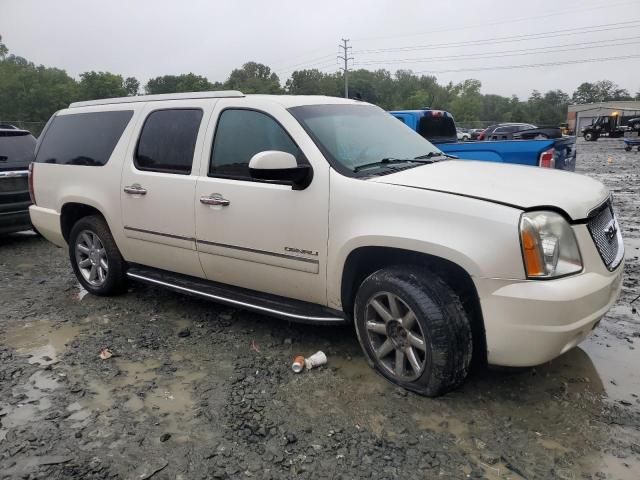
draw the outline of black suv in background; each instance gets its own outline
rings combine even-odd
[[[32,228],[29,215],[28,208],[31,203],[28,186],[28,172],[29,164],[33,161],[36,139],[29,131],[19,129],[12,125],[0,124],[0,235],[25,230]]]
[[[484,131],[484,135],[482,139],[487,140],[510,140],[551,139],[559,138],[563,135],[558,127],[537,127],[531,124],[519,123],[503,123],[490,126]]]

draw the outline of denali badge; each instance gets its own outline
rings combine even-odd
[[[616,237],[617,231],[617,226],[615,220],[616,219],[612,219],[606,226],[603,231],[605,235],[605,236],[609,242],[612,242],[615,237]]]
[[[319,256],[317,251],[313,251],[301,249],[290,247],[284,247],[284,250],[288,252],[305,255]]]

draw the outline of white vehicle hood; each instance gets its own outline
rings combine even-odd
[[[600,182],[582,175],[564,171],[536,167],[464,160],[449,160],[412,168],[390,174],[370,178],[369,181],[408,187],[438,191],[500,203],[524,209],[530,209],[536,207],[554,207],[565,211],[574,221],[586,218],[590,211],[605,201],[609,194],[605,186]]]

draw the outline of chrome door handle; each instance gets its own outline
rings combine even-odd
[[[129,186],[125,186],[123,190],[124,192],[129,194],[144,195],[147,193],[147,190],[140,185],[138,184],[134,184]]]
[[[207,205],[224,206],[230,206],[230,201],[226,199],[221,195],[217,193],[215,193],[208,196],[200,196],[200,203]]]

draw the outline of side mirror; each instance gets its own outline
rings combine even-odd
[[[292,182],[294,189],[304,189],[310,184],[312,177],[312,169],[310,165],[298,165],[296,158],[291,154],[286,152],[273,150],[260,152],[254,155],[249,162],[249,168],[251,176],[256,179],[273,181]]]

